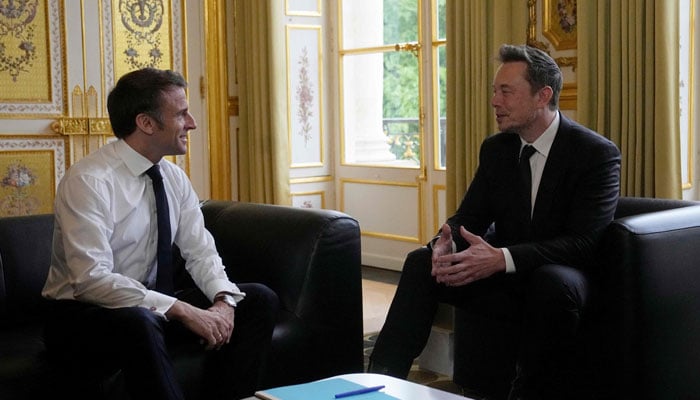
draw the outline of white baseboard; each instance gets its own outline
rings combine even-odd
[[[402,258],[398,258],[388,257],[384,255],[378,254],[369,254],[363,251],[362,256],[362,265],[365,265],[374,267],[387,269],[397,271],[401,271],[403,267],[404,259]]]

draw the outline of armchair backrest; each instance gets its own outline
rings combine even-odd
[[[40,295],[49,270],[54,220],[52,214],[37,215],[0,218],[0,325],[16,324],[19,322],[36,320],[46,309],[46,301]]]
[[[354,291],[360,280],[360,235],[357,221],[344,213],[328,210],[303,209],[291,207],[228,201],[208,201],[202,207],[206,226],[215,238],[218,251],[230,277],[235,283],[252,282],[264,283],[278,294],[282,308],[296,314],[314,310],[324,309],[322,313],[314,312],[315,316],[334,313],[334,302],[355,298]],[[349,283],[344,287],[331,287],[326,283],[346,279]],[[348,290],[348,295],[344,295],[343,290]]]
[[[700,202],[695,201],[671,199],[632,197],[620,197],[615,214],[615,219],[647,213],[685,207],[696,205],[700,205]]]

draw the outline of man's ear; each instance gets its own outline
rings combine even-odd
[[[553,95],[553,89],[549,86],[545,86],[539,91],[540,101],[545,107],[549,103]]]
[[[145,133],[150,135],[154,132],[154,128],[156,121],[149,115],[145,113],[141,113],[136,116],[135,122],[138,128]]]

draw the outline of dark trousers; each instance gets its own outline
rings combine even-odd
[[[576,269],[559,265],[545,265],[531,273],[501,274],[460,287],[448,287],[437,283],[431,275],[431,251],[426,248],[420,248],[410,253],[406,259],[401,277],[385,323],[377,339],[370,361],[386,368],[391,375],[406,377],[413,361],[422,351],[430,334],[432,323],[439,303],[446,303],[478,313],[486,317],[506,321],[513,329],[508,338],[518,345],[517,373],[513,386],[513,393],[522,394],[522,398],[559,398],[568,385],[571,356],[582,314],[588,299],[589,283],[584,273]],[[479,331],[478,325],[471,328]],[[489,335],[489,331],[478,334]]]
[[[238,399],[251,396],[258,387],[260,376],[269,347],[277,311],[278,301],[276,294],[262,284],[239,284],[240,289],[247,295],[236,307],[233,333],[230,342],[217,350],[206,351],[199,338],[177,321],[168,321],[143,307],[130,307],[111,309],[76,301],[56,301],[46,327],[45,337],[48,353],[53,361],[64,367],[65,376],[79,387],[88,382],[99,382],[120,370],[130,399],[184,399],[183,391],[176,377],[171,355],[175,353],[196,358],[205,352],[200,395],[204,398]],[[201,308],[207,308],[212,304],[197,288],[178,293],[177,298]]]

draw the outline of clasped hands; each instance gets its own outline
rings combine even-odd
[[[490,245],[481,237],[473,234],[460,225],[460,235],[471,245],[466,249],[459,252],[453,252],[453,242],[451,229],[448,224],[443,224],[440,237],[432,246],[432,266],[431,273],[435,278],[437,282],[450,286],[462,286],[478,280],[486,278],[498,272],[505,271],[506,266],[503,251]]]
[[[218,349],[230,340],[234,327],[235,309],[221,302],[215,303],[207,309],[201,309],[182,301],[178,300],[165,315],[170,319],[180,320],[187,328],[199,336],[202,342],[206,344],[206,350]]]

